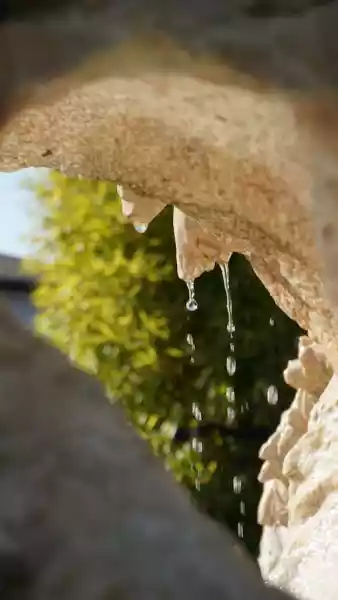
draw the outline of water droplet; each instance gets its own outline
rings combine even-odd
[[[236,360],[234,356],[228,356],[226,361],[226,365],[227,371],[230,376],[233,376],[236,370]]]
[[[270,326],[272,326],[272,328],[275,324],[275,322],[273,318],[271,317],[269,321]]]
[[[239,522],[238,522],[237,526],[237,530],[238,536],[239,538],[243,538],[244,536],[244,528],[243,523]]]
[[[117,193],[121,200],[125,199],[124,198],[124,194],[123,187],[121,184],[117,184],[116,189]]]
[[[202,419],[202,415],[199,406],[195,403],[193,403],[192,406],[192,413],[196,420],[200,421]]]
[[[233,317],[233,312],[230,285],[229,268],[227,264],[221,264],[220,267],[222,275],[223,282],[226,295],[227,308],[228,316],[228,320],[227,329],[231,338],[235,331],[235,327]]]
[[[194,353],[196,348],[192,334],[188,333],[186,338],[187,342],[191,348],[191,352],[190,359],[191,364],[193,364],[195,362]]]
[[[233,487],[234,493],[239,494],[241,493],[242,489],[242,481],[241,477],[237,476],[236,475],[233,479]]]
[[[196,452],[201,453],[203,450],[203,445],[201,441],[196,438],[193,438],[192,443],[192,447]]]
[[[230,344],[230,350],[233,354],[234,353],[235,347],[234,343],[232,341]]]
[[[271,385],[267,390],[267,400],[269,404],[273,405],[277,404],[278,400],[278,391],[276,387],[277,386]]]
[[[189,312],[193,312],[197,310],[198,308],[198,304],[195,298],[195,294],[194,281],[190,280],[186,282],[187,288],[188,288],[189,298],[186,304],[186,307]]]
[[[226,396],[230,404],[235,402],[235,391],[233,387],[228,387],[226,391]]]
[[[141,234],[145,233],[146,232],[148,227],[147,224],[134,224],[134,227],[137,232]]]
[[[233,408],[229,407],[227,409],[227,424],[230,425],[234,422],[236,415],[236,414]]]
[[[195,346],[192,334],[188,333],[190,334],[187,334],[186,340],[189,345],[190,345],[193,350],[195,349]]]
[[[193,312],[197,310],[198,309],[198,305],[195,299],[187,301],[186,306],[187,310],[191,312]]]
[[[240,513],[243,515],[247,514],[246,513],[245,509],[245,505],[244,501],[241,500],[240,505]]]

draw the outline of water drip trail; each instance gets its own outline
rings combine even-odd
[[[227,308],[228,316],[228,320],[227,329],[230,335],[231,340],[233,337],[233,333],[235,332],[235,328],[233,316],[233,310],[231,294],[230,285],[230,279],[229,268],[228,264],[221,264],[220,267],[222,275],[226,297]]]
[[[233,309],[230,285],[230,277],[228,264],[221,264],[220,266],[226,297],[226,302],[228,318],[227,329],[230,339],[229,348],[230,346],[230,352],[226,360],[226,368],[229,375],[231,377],[236,373],[236,359],[234,355],[235,349],[234,339],[235,327],[233,315]],[[228,387],[226,394],[227,395],[228,403],[227,418],[228,424],[233,422],[235,418],[235,412],[233,407],[235,403],[235,391],[233,387]]]
[[[146,232],[148,227],[146,224],[134,224],[134,228],[138,233],[142,234]]]
[[[235,326],[233,314],[233,309],[230,285],[230,276],[228,264],[220,264],[220,266],[226,298],[227,313],[228,317],[227,330],[230,338],[229,345],[230,352],[226,360],[226,368],[229,376],[233,377],[236,371],[235,345],[234,340]],[[235,406],[235,390],[233,386],[228,386],[226,393],[228,403],[227,414],[227,424],[233,423],[236,417]],[[240,496],[243,491],[243,479],[238,475],[233,478],[233,489],[234,493]],[[244,524],[241,519],[237,524],[237,533],[238,537],[243,539],[244,535]],[[244,500],[240,498],[240,513],[243,519],[246,513]]]
[[[198,309],[198,304],[195,297],[195,289],[193,280],[186,281],[189,296],[186,304],[186,308],[189,313],[194,312]],[[186,339],[187,342],[190,347],[190,363],[193,365],[195,362],[195,353],[196,347],[192,333],[188,333]],[[191,442],[191,447],[195,452],[202,453],[203,449],[203,442],[196,437],[194,437]],[[194,418],[198,421],[202,421],[202,414],[199,406],[196,402],[192,402],[192,414]],[[198,491],[200,490],[200,477],[197,472],[195,480],[195,486]],[[189,315],[188,318],[189,321]]]

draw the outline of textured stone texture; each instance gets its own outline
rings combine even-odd
[[[335,300],[337,255],[330,239],[315,247],[314,232],[319,239],[328,222],[336,223],[336,202],[331,199],[336,163],[330,154],[331,147],[318,141],[316,148],[303,124],[309,118],[321,128],[324,114],[298,100],[288,101],[277,94],[214,84],[187,77],[151,75],[138,80],[118,78],[102,80],[73,91],[53,104],[42,106],[37,102],[13,118],[0,133],[0,169],[11,170],[33,165],[58,168],[71,175],[118,180],[124,187],[123,211],[136,223],[147,223],[168,203],[175,205],[174,220],[179,276],[186,279],[196,277],[215,262],[226,262],[232,251],[244,252],[249,258],[256,272],[281,308],[307,330],[309,338],[301,340],[298,360],[290,362],[284,378],[297,389],[294,401],[282,418],[280,426],[260,452],[264,462],[260,475],[264,488],[259,510],[259,520],[264,526],[260,562],[261,569],[266,578],[312,600],[337,599],[338,591],[334,586],[336,547],[333,541],[338,531],[336,521],[338,484],[335,455],[338,436],[336,391],[321,395],[334,370],[338,370],[337,327],[322,281],[322,255],[329,275],[331,299]]]
[[[255,270],[281,308],[307,330],[312,337],[323,344],[333,360],[337,360],[336,325],[324,293],[320,272],[320,260],[314,245],[310,220],[312,181],[304,148],[305,139],[297,123],[293,106],[276,94],[222,86],[187,77],[150,75],[140,80],[117,78],[102,80],[73,91],[54,104],[29,108],[17,115],[0,134],[0,169],[9,171],[30,165],[56,167],[71,175],[118,180],[123,186],[128,200],[128,188],[133,194],[133,199],[126,210],[135,221],[148,222],[164,204],[172,203],[192,219],[196,219],[211,241],[208,247],[218,245],[219,249],[212,260],[220,253],[225,260],[232,251],[243,252],[249,256]],[[210,266],[209,250],[198,247],[194,260],[194,244],[189,244],[190,257],[183,259],[184,251],[180,250],[180,276],[189,278],[201,261]]]
[[[271,582],[286,589],[307,600],[318,600],[323,597],[328,600],[336,600],[338,593],[338,585],[336,573],[338,561],[338,380],[331,372],[321,348],[307,339],[301,338],[298,359],[290,362],[284,374],[286,381],[295,386],[300,386],[291,407],[282,417],[280,425],[261,450],[260,456],[270,468],[267,478],[261,477],[264,487],[259,509],[259,520],[264,525],[259,562],[264,577]]]

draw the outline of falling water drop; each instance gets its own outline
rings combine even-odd
[[[227,371],[230,376],[232,376],[235,374],[236,368],[236,361],[235,357],[230,355],[230,356],[227,357],[226,364]]]
[[[240,512],[243,516],[244,515],[246,514],[245,505],[244,501],[242,500],[241,499],[240,506]]]
[[[275,324],[275,322],[273,318],[272,317],[269,319],[269,323],[272,328]]]
[[[227,409],[227,417],[226,421],[227,425],[229,425],[233,424],[235,420],[236,414],[233,408],[229,407]]]
[[[238,522],[237,526],[237,530],[238,536],[239,538],[243,538],[244,536],[244,528],[243,523],[239,522]]]
[[[276,387],[277,386],[271,385],[267,390],[267,400],[269,404],[273,405],[277,404],[278,400],[278,391]]]
[[[195,362],[195,358],[194,355],[196,347],[194,341],[192,334],[188,333],[186,339],[191,349],[190,358],[191,365],[192,364]]]
[[[235,331],[235,327],[233,317],[232,299],[231,296],[230,285],[229,268],[227,264],[221,264],[220,267],[222,275],[226,296],[228,319],[227,329],[229,333],[231,338],[232,338]]]
[[[237,476],[236,475],[233,479],[233,487],[234,493],[239,494],[242,492],[242,481],[241,477]]]
[[[198,308],[198,304],[195,298],[195,294],[194,281],[190,280],[186,282],[187,288],[188,288],[189,298],[186,304],[186,307],[189,312],[193,312],[197,310]]]
[[[198,405],[194,402],[192,405],[192,413],[194,417],[197,421],[201,421],[202,419],[202,414],[200,409]]]
[[[137,232],[141,234],[145,233],[146,232],[148,227],[147,224],[134,224],[134,227]]]
[[[226,391],[226,396],[228,400],[228,402],[233,404],[235,401],[235,391],[233,387],[228,387]]]

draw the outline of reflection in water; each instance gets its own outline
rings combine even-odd
[[[191,349],[190,357],[190,361],[192,365],[195,361],[194,353],[196,348],[193,337],[191,333],[188,333],[186,339],[187,342]]]

